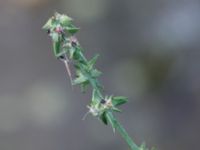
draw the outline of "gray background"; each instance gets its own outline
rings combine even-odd
[[[97,52],[101,55],[96,67],[104,73],[100,79],[104,86],[107,94],[123,95],[129,97],[129,104],[122,106],[123,114],[116,114],[133,139],[140,145],[144,140],[149,147],[154,146],[161,150],[198,150],[200,135],[200,58],[199,44],[200,34],[200,0],[194,0],[79,0],[0,0],[0,7],[0,133],[0,150],[111,150],[127,150],[128,148],[126,144],[117,133],[113,134],[111,128],[104,125],[96,119],[89,115],[84,122],[82,118],[87,111],[86,107],[92,94],[90,90],[85,94],[81,94],[78,87],[71,89],[69,80],[63,64],[55,59],[52,52],[51,40],[41,28],[48,18],[56,11],[67,14],[75,19],[75,24],[81,28],[77,36],[81,44],[86,50],[86,54],[89,59]]]

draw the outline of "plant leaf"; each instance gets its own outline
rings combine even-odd
[[[109,124],[108,123],[107,117],[106,116],[106,112],[103,112],[101,116],[100,117],[100,118],[105,125]]]
[[[79,31],[79,28],[76,27],[72,25],[68,26],[67,25],[66,29],[70,34],[74,34]]]
[[[71,24],[73,19],[66,15],[61,15],[59,19],[60,19],[60,22],[62,26],[67,26]]]
[[[116,121],[113,116],[111,112],[107,112],[106,115],[107,120],[111,125],[113,129],[113,132],[115,132],[116,125]]]
[[[80,73],[78,77],[77,78],[73,80],[73,85],[81,84],[88,81],[88,78],[81,73]]]
[[[51,35],[52,40],[55,42],[59,42],[59,40],[60,38],[58,33],[55,32],[54,31]]]
[[[127,100],[128,102],[127,97],[121,96],[117,96],[112,98],[112,103],[114,106],[118,106],[123,104],[127,102]]]
[[[101,100],[101,98],[100,98],[98,93],[95,88],[94,90],[93,88],[92,98],[92,102],[99,103]]]
[[[116,112],[121,112],[121,110],[115,107],[112,107],[112,110]]]
[[[89,70],[90,69],[92,69],[96,62],[99,56],[98,54],[94,56],[88,63]]]
[[[103,73],[99,71],[100,70],[94,69],[92,70],[91,71],[91,76],[94,78],[98,77]]]
[[[69,49],[69,55],[70,59],[73,59],[74,58],[75,48],[74,49],[73,47]]]
[[[51,28],[52,28],[52,18],[50,18],[45,24],[42,28],[42,29],[47,30]]]
[[[53,40],[53,47],[54,55],[57,57],[59,57],[60,49],[60,42],[54,42]]]
[[[85,83],[84,81],[81,85],[81,92],[85,93],[88,87],[89,83],[87,80]]]

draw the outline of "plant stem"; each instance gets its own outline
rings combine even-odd
[[[131,150],[139,150],[140,148],[134,143],[132,139],[128,134],[121,124],[116,119],[111,112],[109,112],[106,114],[110,116],[108,117],[111,118],[115,125],[115,129],[119,132],[122,137],[126,142],[129,146]]]

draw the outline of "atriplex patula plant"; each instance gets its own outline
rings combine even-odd
[[[131,150],[147,150],[144,143],[140,146],[136,145],[122,126],[114,116],[112,112],[120,112],[119,106],[127,102],[127,98],[122,96],[104,96],[102,93],[102,87],[97,79],[102,73],[94,67],[97,59],[98,55],[94,56],[91,60],[87,60],[83,53],[83,49],[74,35],[79,29],[72,24],[72,19],[66,15],[55,13],[55,15],[51,17],[43,27],[43,29],[47,31],[48,35],[52,38],[53,45],[53,49],[55,57],[62,61],[65,65],[71,81],[72,85],[80,85],[81,89],[84,93],[88,86],[91,85],[93,89],[91,101],[89,105],[88,104],[89,111],[92,115],[100,119],[105,125],[109,124],[112,126],[114,133],[116,129],[117,130],[129,146]],[[69,62],[72,63],[75,69],[76,77],[77,78],[73,79],[71,73],[69,66]]]

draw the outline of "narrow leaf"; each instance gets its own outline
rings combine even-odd
[[[59,57],[60,49],[60,42],[53,42],[53,47],[54,55],[57,57]]]
[[[102,100],[101,99],[99,96],[98,91],[97,93],[96,89],[93,89],[92,97],[92,101],[98,103]]]
[[[107,117],[106,116],[106,112],[102,112],[104,113],[100,116],[100,118],[105,125],[109,124],[108,123]]]
[[[85,93],[88,87],[89,83],[88,81],[81,84],[81,92]]]
[[[60,38],[58,33],[53,32],[51,35],[53,41],[55,42],[59,42],[59,40]]]
[[[77,78],[73,80],[73,85],[75,85],[83,83],[88,81],[88,78],[81,74],[80,74],[78,78],[77,76]]]
[[[116,124],[116,120],[114,120],[114,118],[112,114],[113,113],[107,112],[106,115],[107,121],[111,124],[114,134],[115,132]]]
[[[113,107],[112,110],[116,112],[121,112],[121,110],[115,107]]]
[[[79,31],[79,28],[76,27],[72,25],[71,26],[67,26],[66,29],[70,34],[74,34]]]
[[[66,15],[61,15],[60,17],[60,21],[61,25],[66,26],[67,26],[71,24],[73,19]]]
[[[91,76],[95,78],[100,76],[102,73],[103,72],[98,71],[100,70],[94,69],[92,70],[91,71]]]
[[[74,58],[75,48],[71,48],[69,49],[69,53],[70,57],[69,55],[70,59],[73,59]]]
[[[99,56],[98,54],[94,56],[88,63],[89,70],[90,69],[92,69],[96,62]]]
[[[118,97],[113,97],[112,99],[112,103],[114,106],[118,106],[123,104],[127,102],[128,101],[126,97],[120,96],[116,96]]]
[[[52,26],[52,19],[50,18],[45,24],[42,28],[42,29],[47,30],[51,28]]]

